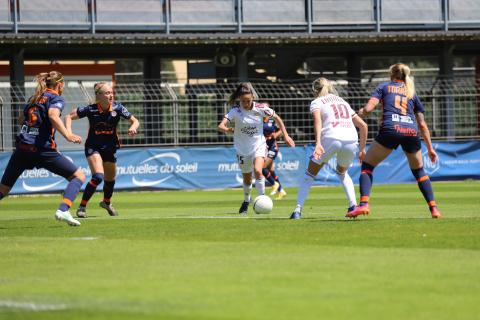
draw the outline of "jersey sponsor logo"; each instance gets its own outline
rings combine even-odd
[[[252,137],[258,134],[258,128],[255,126],[243,126],[240,131],[244,134],[249,136]]]
[[[111,114],[112,117],[116,117],[117,116],[117,112],[116,111],[112,111]]]
[[[417,136],[417,131],[415,128],[407,127],[403,127],[399,125],[394,125],[394,128],[396,132],[404,136]]]

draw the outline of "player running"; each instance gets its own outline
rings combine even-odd
[[[383,83],[376,88],[366,106],[358,111],[360,116],[373,111],[378,103],[382,101],[382,122],[378,134],[366,153],[361,169],[360,182],[360,205],[346,215],[346,217],[352,218],[370,213],[369,203],[368,203],[373,181],[373,169],[381,162],[396,148],[401,145],[413,174],[424,197],[429,207],[432,218],[440,218],[441,214],[437,207],[434,197],[432,186],[429,177],[424,169],[421,148],[421,143],[418,133],[420,132],[427,147],[429,159],[434,163],[439,159],[433,148],[428,127],[424,117],[424,107],[416,94],[413,80],[410,76],[410,69],[404,64],[398,63],[391,66],[389,71],[391,81]]]
[[[339,97],[337,92],[331,83],[325,78],[319,78],[313,82],[312,88],[314,92],[316,99],[311,102],[310,111],[313,115],[315,134],[315,147],[313,154],[310,158],[309,164],[299,188],[296,207],[290,217],[292,219],[300,219],[302,208],[315,178],[319,171],[332,157],[336,155],[337,159],[336,173],[341,183],[348,200],[349,204],[348,212],[354,210],[357,203],[355,197],[354,185],[347,171],[351,165],[359,147],[359,152],[358,157],[361,162],[365,153],[366,141],[368,130],[367,124],[355,113],[347,102],[343,98]],[[358,135],[355,127],[359,128],[360,134],[360,145],[358,148]]]
[[[116,152],[120,145],[117,133],[117,126],[121,118],[129,120],[130,126],[127,133],[132,136],[136,134],[139,126],[139,121],[121,104],[115,101],[112,87],[103,81],[94,85],[96,103],[86,106],[74,109],[70,114],[65,116],[65,124],[68,131],[71,132],[72,120],[75,120],[87,117],[89,121],[89,130],[87,139],[85,143],[85,154],[92,173],[92,177],[86,187],[79,207],[76,213],[77,217],[86,219],[87,215],[86,209],[88,202],[94,193],[99,184],[104,181],[103,191],[104,197],[99,206],[106,210],[110,216],[115,216],[119,214],[111,204],[111,199],[114,189],[116,173]]]
[[[231,95],[228,102],[232,107],[218,126],[218,130],[224,133],[234,133],[234,144],[237,154],[237,159],[243,175],[243,179],[244,199],[239,210],[239,214],[246,214],[251,199],[252,181],[252,170],[254,171],[255,177],[255,186],[259,195],[264,195],[265,191],[265,179],[262,173],[267,152],[266,140],[263,134],[263,118],[268,117],[274,119],[278,125],[284,137],[285,142],[290,146],[295,146],[294,141],[290,138],[282,120],[267,104],[254,102],[258,97],[253,87],[248,81],[240,84]],[[234,127],[227,127],[229,122],[234,122]]]
[[[41,73],[36,76],[37,85],[34,95],[30,97],[19,119],[22,128],[16,137],[16,148],[8,163],[0,184],[0,199],[6,196],[24,170],[36,168],[44,168],[55,174],[63,177],[69,181],[63,195],[63,199],[58,209],[55,213],[55,218],[72,226],[79,226],[80,222],[72,217],[69,210],[85,179],[83,171],[56,150],[55,133],[57,129],[68,142],[81,143],[81,138],[65,128],[60,116],[65,106],[65,99],[61,96],[65,85],[63,75],[55,70],[47,73]]]
[[[262,169],[262,173],[266,180],[272,185],[272,190],[270,196],[278,195],[274,198],[277,200],[282,200],[287,194],[283,188],[279,179],[274,170],[275,165],[274,161],[277,156],[279,151],[279,147],[277,142],[277,138],[281,136],[282,132],[278,129],[273,118],[265,117],[263,124],[263,133],[265,137],[266,141],[267,149],[267,156],[265,160],[264,168]]]

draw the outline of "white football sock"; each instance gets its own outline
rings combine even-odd
[[[344,191],[346,195],[349,202],[349,207],[356,205],[357,205],[355,194],[354,185],[352,180],[347,171],[343,174],[339,174],[337,171],[337,176],[339,179],[342,185]]]
[[[314,177],[312,176],[307,172],[306,172],[300,184],[297,196],[297,206],[303,207],[303,205],[308,195],[310,189],[314,181]]]
[[[244,193],[244,201],[246,202],[250,202],[250,198],[251,198],[250,196],[252,188],[252,185],[250,184],[246,185],[246,184],[243,185]]]
[[[259,179],[256,179],[255,184],[255,186],[257,190],[259,195],[264,195],[265,193],[265,178],[263,176]]]

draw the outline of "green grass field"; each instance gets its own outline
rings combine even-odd
[[[434,183],[437,201],[445,218],[432,220],[416,185],[373,186],[370,217],[345,220],[346,201],[341,187],[313,188],[307,201],[302,220],[294,221],[287,219],[295,204],[296,190],[290,188],[286,199],[275,203],[274,211],[270,215],[256,216],[251,208],[246,218],[236,214],[242,200],[242,190],[220,191],[118,192],[113,199],[120,217],[109,217],[98,205],[100,194],[95,195],[88,210],[90,218],[81,220],[83,226],[75,228],[52,219],[60,196],[12,197],[0,201],[0,319],[301,319],[479,319],[480,309],[480,182],[457,182],[453,183]]]

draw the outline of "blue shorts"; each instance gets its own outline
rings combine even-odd
[[[68,179],[78,170],[78,167],[71,161],[63,155],[54,150],[50,151],[37,151],[33,152],[19,149],[18,146],[12,155],[8,163],[1,181],[2,184],[9,187],[13,187],[19,176],[27,169],[39,168],[43,168],[53,173]]]
[[[421,149],[421,142],[419,136],[404,136],[397,133],[391,132],[381,132],[376,136],[375,141],[376,141],[383,146],[389,149],[397,149],[398,146],[401,145],[403,150],[408,153],[415,153]]]
[[[276,140],[272,139],[273,140],[267,140],[266,145],[267,143],[267,157],[273,160],[275,160],[278,154],[279,150]]]
[[[103,162],[109,162],[116,163],[117,159],[116,158],[116,149],[103,149],[93,146],[85,146],[85,154],[86,158],[87,158],[96,153],[100,155],[102,159]]]

